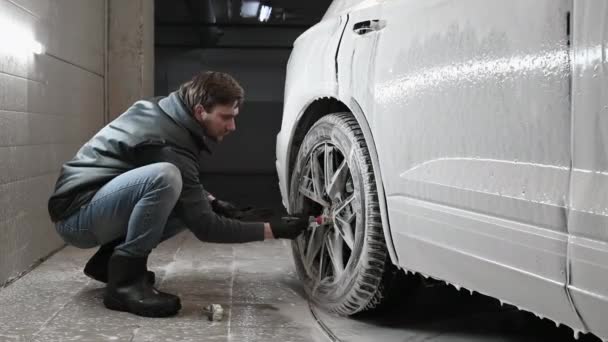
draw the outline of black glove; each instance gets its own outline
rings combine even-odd
[[[287,239],[294,239],[298,237],[302,232],[308,228],[309,224],[309,215],[301,215],[289,216],[275,217],[270,220],[270,227],[274,237],[278,239],[282,238]]]
[[[220,200],[216,198],[211,202],[211,206],[213,210],[213,211],[222,216],[229,218],[236,218],[237,215],[240,211],[236,206],[226,201]]]

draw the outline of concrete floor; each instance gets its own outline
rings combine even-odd
[[[150,257],[150,268],[157,273],[160,289],[181,296],[183,307],[178,316],[166,319],[147,319],[128,314],[106,310],[102,304],[103,284],[89,279],[81,273],[81,268],[93,251],[68,247],[56,254],[33,271],[0,292],[0,340],[31,341],[226,341],[308,341],[316,329],[312,322],[299,322],[310,315],[289,259],[289,252],[283,241],[277,241],[245,245],[217,245],[200,243],[189,233],[183,233],[159,246]],[[216,323],[209,322],[201,310],[210,303],[220,303],[226,310],[227,316],[224,321]]]
[[[289,243],[284,241],[228,245],[200,243],[187,231],[158,246],[150,256],[150,268],[157,273],[159,289],[180,295],[183,307],[178,316],[160,319],[141,318],[130,314],[106,310],[102,303],[103,285],[82,275],[82,267],[94,249],[84,250],[68,247],[58,252],[31,272],[0,291],[0,341],[332,341],[486,341],[573,341],[571,329],[563,327],[557,328],[547,320],[540,320],[531,314],[500,306],[496,300],[436,284],[428,284],[398,303],[393,311],[347,319],[334,316],[317,309],[310,309],[294,270]],[[219,196],[246,204],[276,208],[279,197],[272,177],[259,176],[247,178],[216,176],[207,187]],[[225,319],[220,322],[209,322],[201,310],[210,303],[219,303],[225,308]],[[584,336],[582,341],[596,341],[593,337]]]

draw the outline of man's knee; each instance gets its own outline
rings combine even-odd
[[[182,188],[182,179],[180,170],[173,164],[166,162],[155,163],[154,165],[156,177],[155,180],[155,184],[159,187],[172,189],[171,193],[177,198],[181,192]]]

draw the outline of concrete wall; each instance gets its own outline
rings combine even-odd
[[[164,95],[178,88],[181,83],[188,80],[197,73],[207,70],[222,71],[233,75],[245,89],[245,103],[237,120],[237,131],[226,137],[222,143],[211,147],[214,152],[211,156],[205,155],[202,167],[204,173],[241,174],[275,174],[275,151],[276,135],[280,129],[282,112],[286,64],[291,50],[285,49],[211,49],[185,50],[157,48],[156,57],[156,95]]]
[[[63,245],[48,217],[47,200],[53,189],[61,164],[72,157],[80,145],[102,126],[104,121],[104,58],[105,0],[0,0],[0,284],[17,275],[35,262]],[[47,52],[37,55],[27,48],[15,49],[31,39],[40,42]]]
[[[134,102],[143,98],[153,96],[154,92],[154,2],[150,0],[108,0],[109,6],[109,49],[108,56],[109,62],[108,69],[109,115],[110,119],[117,117]]]

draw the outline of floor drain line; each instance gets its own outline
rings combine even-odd
[[[308,303],[310,311],[313,317],[317,323],[329,339],[333,342],[342,342],[329,328],[325,323],[324,324],[316,313],[313,305],[311,301],[309,299]]]

